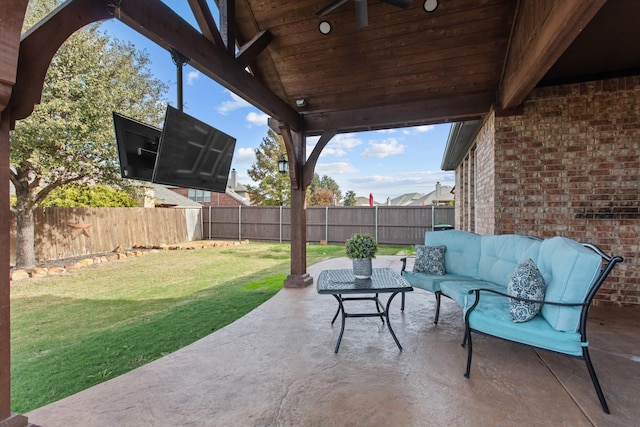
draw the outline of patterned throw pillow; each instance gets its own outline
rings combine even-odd
[[[444,255],[446,250],[446,246],[432,246],[416,245],[415,249],[416,251],[416,259],[413,270],[415,272],[424,272],[436,275],[445,275],[445,262]]]
[[[533,261],[530,259],[523,262],[517,266],[508,284],[507,294],[523,298],[537,300],[544,300],[546,285],[540,272]],[[514,322],[518,323],[530,320],[540,311],[542,304],[509,299],[510,304],[509,313]]]

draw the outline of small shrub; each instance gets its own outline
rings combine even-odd
[[[345,242],[346,256],[352,259],[356,259],[375,258],[375,255],[378,249],[376,240],[370,234],[355,233]]]

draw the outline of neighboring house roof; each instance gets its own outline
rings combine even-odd
[[[448,202],[454,200],[454,194],[452,193],[453,187],[442,185],[439,190],[435,190],[421,197],[409,204],[409,206],[424,206],[431,205],[444,202]]]
[[[392,199],[388,199],[384,206],[422,206],[431,205],[437,202],[448,202],[454,200],[453,187],[444,185],[443,185],[438,189],[436,189],[427,194],[415,193],[407,193]],[[369,206],[369,197],[356,197],[356,206]],[[374,205],[382,205],[378,202],[374,202]]]
[[[180,208],[193,207],[199,208],[203,206],[201,204],[181,195],[162,185],[150,183],[147,183],[153,192],[153,197],[156,201],[156,205]]]
[[[404,206],[413,204],[417,200],[423,197],[423,194],[417,193],[407,193],[402,195],[392,199],[391,198],[390,205],[395,206]]]
[[[241,195],[227,187],[226,190],[225,194],[232,198],[242,205],[245,206],[249,206],[251,205],[250,201],[246,198],[241,196]],[[240,185],[238,185],[242,187],[244,186]]]
[[[369,206],[369,197],[356,197],[356,206]],[[374,201],[374,205],[378,205],[380,204]]]
[[[233,188],[230,182],[226,188],[237,193],[243,193],[247,192],[247,191],[246,187],[242,184],[238,183],[236,183],[235,188]]]

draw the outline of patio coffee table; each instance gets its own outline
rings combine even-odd
[[[334,352],[338,352],[345,326],[345,318],[350,317],[380,317],[383,323],[386,319],[387,326],[398,348],[403,350],[389,322],[389,311],[392,300],[399,293],[413,291],[412,286],[399,274],[388,268],[374,268],[370,279],[356,279],[351,269],[325,270],[320,273],[317,283],[317,293],[322,294],[331,294],[338,300],[338,309],[331,323],[333,325],[338,315],[342,314],[341,330]],[[360,313],[347,313],[343,303],[350,300],[373,300],[376,305],[376,312]],[[391,293],[385,308],[378,298],[379,293]],[[352,295],[355,294],[375,294],[375,296],[363,297],[346,297],[342,295]]]

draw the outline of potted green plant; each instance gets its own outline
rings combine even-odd
[[[345,242],[346,255],[353,261],[353,269],[355,278],[360,279],[367,279],[371,277],[372,271],[372,261],[378,249],[376,240],[371,235],[363,233],[355,233]]]

